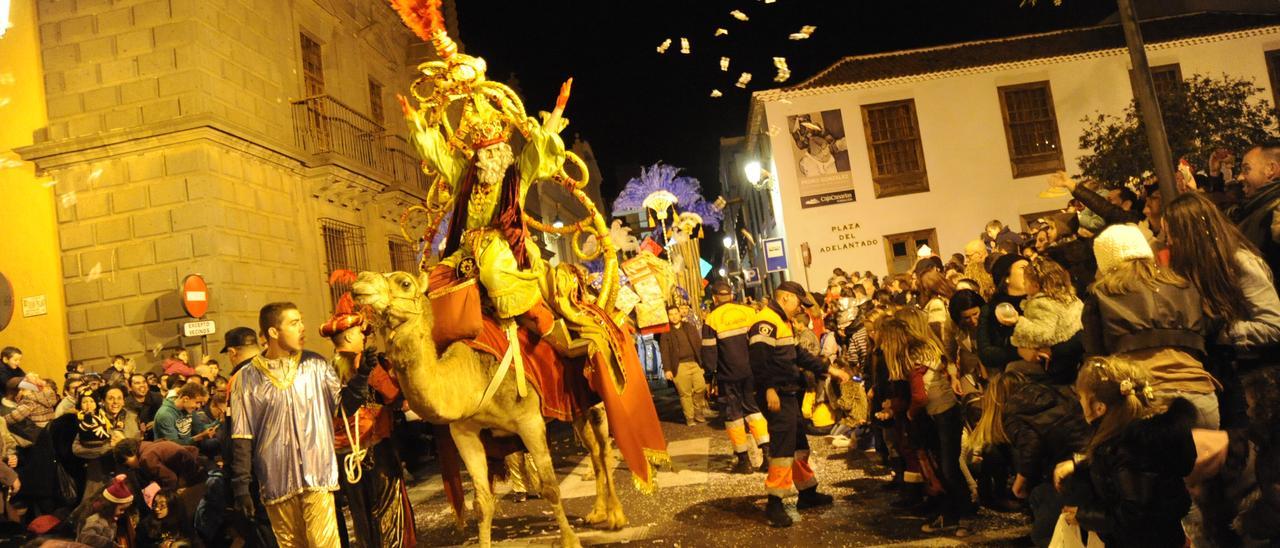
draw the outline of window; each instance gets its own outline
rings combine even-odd
[[[325,87],[320,44],[304,33],[300,33],[304,87],[304,93],[306,97],[310,97],[324,94]]]
[[[910,271],[914,266],[917,259],[917,252],[921,247],[926,245],[937,254],[938,248],[936,229],[930,228],[915,231],[888,235],[883,237],[889,274],[892,275]]]
[[[1163,104],[1165,97],[1177,92],[1178,88],[1182,83],[1182,77],[1179,64],[1178,63],[1150,67],[1152,79],[1157,96]]]
[[[916,113],[913,99],[862,106],[863,120],[876,198],[880,198],[929,191],[928,182]]]
[[[321,218],[320,222],[326,262],[326,276],[337,270],[343,269],[357,272],[367,269],[364,229],[359,226],[327,218]],[[334,284],[330,289],[332,302],[335,306],[342,294],[350,290],[348,284]]]
[[[1058,216],[1065,212],[1061,209],[1057,209],[1033,213],[1020,214],[1021,228],[1021,232],[1029,232],[1030,226],[1038,220]]]
[[[371,118],[376,124],[384,124],[383,99],[383,86],[371,77],[368,81],[368,89],[370,105],[369,113]]]
[[[397,239],[392,239],[388,241],[389,254],[392,270],[411,273],[418,273],[418,268],[417,255],[413,245],[405,241]]]
[[[1280,50],[1272,50],[1265,52],[1265,59],[1267,67],[1273,95],[1273,107],[1280,110]]]
[[[998,91],[1004,120],[1013,176],[1018,178],[1049,173],[1064,169],[1064,163],[1050,88],[1048,81],[1001,87]]]

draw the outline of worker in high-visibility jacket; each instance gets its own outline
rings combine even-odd
[[[747,333],[754,322],[756,313],[753,308],[735,303],[731,287],[725,281],[717,281],[712,288],[712,296],[715,307],[705,320],[702,330],[702,358],[705,367],[714,367],[714,379],[718,400],[721,405],[726,430],[737,459],[731,471],[742,475],[753,472],[749,457],[750,441],[747,436],[747,428],[764,455],[763,471],[767,471],[770,438],[765,418],[758,405],[751,370]]]
[[[809,463],[809,449],[800,399],[805,388],[801,368],[811,371],[818,377],[828,374],[840,380],[848,380],[848,373],[836,367],[828,367],[825,361],[798,346],[790,319],[803,307],[816,306],[810,294],[796,282],[786,281],[777,288],[769,305],[758,312],[748,333],[750,361],[759,401],[763,402],[771,442],[766,483],[768,498],[766,513],[769,523],[776,527],[791,526],[792,520],[785,510],[782,499],[798,491],[797,510],[832,504],[832,496],[817,492],[817,479]]]

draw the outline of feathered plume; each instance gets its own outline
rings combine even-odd
[[[700,181],[692,177],[680,175],[681,168],[658,163],[646,169],[642,167],[640,176],[632,179],[628,182],[613,204],[613,211],[638,211],[644,208],[644,202],[651,193],[662,191],[669,192],[677,198],[677,207],[679,211],[692,211],[701,217],[704,224],[713,229],[718,229],[723,217],[722,212],[715,208],[702,197]]]
[[[335,315],[356,313],[356,306],[349,290],[350,286],[356,281],[357,277],[356,272],[345,269],[337,269],[332,272],[329,278],[328,282],[331,287],[347,288],[335,304]]]
[[[396,11],[404,23],[419,37],[425,41],[431,42],[436,31],[444,29],[445,25],[441,10],[441,0],[390,0],[390,4]]]

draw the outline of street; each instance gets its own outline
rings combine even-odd
[[[675,470],[659,472],[659,488],[653,496],[640,495],[631,484],[629,473],[619,465],[615,478],[631,526],[617,532],[588,529],[580,520],[591,508],[595,483],[589,479],[590,465],[584,450],[580,449],[567,425],[551,423],[549,435],[566,510],[583,545],[689,546],[1024,546],[1018,539],[1027,532],[1026,520],[1015,514],[996,514],[984,509],[973,523],[973,535],[964,539],[920,533],[924,519],[890,507],[894,492],[881,489],[890,477],[872,475],[872,462],[859,450],[834,448],[826,437],[810,437],[813,464],[820,482],[819,490],[833,495],[837,502],[830,508],[801,512],[795,525],[786,529],[771,528],[764,519],[764,474],[728,475],[732,457],[728,441],[718,421],[692,427],[683,425],[675,392],[667,388],[656,390],[655,397]],[[497,490],[499,500],[493,526],[493,543],[504,546],[551,546],[559,540],[550,506],[535,497],[521,504],[511,501],[506,483],[499,480]],[[420,546],[474,545],[477,538],[475,521],[459,532],[444,496],[438,475],[409,488],[417,520]]]

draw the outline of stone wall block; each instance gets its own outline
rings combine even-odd
[[[61,260],[63,278],[73,278],[79,275],[80,271],[79,262],[79,255],[74,253],[67,253],[62,255]]]
[[[68,329],[70,334],[82,333],[87,330],[87,320],[84,308],[74,308],[67,311],[68,325]]]
[[[159,268],[150,269],[139,272],[140,292],[144,294],[158,293],[166,291],[175,290],[178,286],[177,271],[176,267],[168,266]]]
[[[156,241],[156,261],[162,263],[192,258],[192,250],[191,235],[184,233],[182,234],[173,234],[163,237]]]
[[[198,146],[192,146],[169,151],[165,155],[165,163],[166,173],[172,175],[208,169],[209,165],[208,155],[204,147]]]
[[[169,210],[149,210],[135,216],[133,222],[134,237],[145,237],[168,233],[171,231],[170,214]]]
[[[139,68],[138,61],[133,58],[128,58],[105,62],[101,64],[101,82],[104,84],[121,84],[132,80],[138,77],[139,73]]]
[[[178,203],[183,202],[187,200],[185,181],[181,178],[177,177],[170,177],[159,181],[148,184],[150,203],[153,207]]]
[[[95,240],[99,245],[107,244],[129,240],[132,235],[130,219],[126,216],[107,220],[94,224]]]
[[[120,247],[117,255],[117,259],[119,267],[124,269],[148,266],[155,263],[155,255],[154,244],[149,241],[144,241],[125,245]]]
[[[97,28],[99,33],[105,35],[117,34],[129,31],[133,28],[132,10],[129,8],[122,8],[97,14]]]
[[[152,153],[133,157],[129,159],[130,168],[129,173],[131,181],[145,181],[158,178],[164,176],[165,162],[164,153]]]
[[[95,194],[82,192],[77,194],[75,202],[75,207],[78,219],[83,220],[110,215],[110,209],[109,196],[104,192],[100,192]]]
[[[72,271],[71,274],[87,277],[97,268],[99,275],[111,273],[115,271],[115,264],[114,249],[94,249],[78,254],[78,268]]]
[[[94,334],[83,337],[73,337],[70,342],[71,358],[77,360],[90,360],[96,358],[101,358],[108,355],[108,348],[105,335]]]
[[[175,98],[147,104],[142,106],[143,121],[148,124],[154,123],[177,118],[181,115],[179,105],[179,101]]]
[[[153,47],[153,30],[150,28],[144,28],[119,35],[116,39],[116,47],[117,51],[120,56],[129,56],[138,55],[150,51]]]
[[[111,194],[112,212],[118,214],[138,210],[146,207],[147,203],[147,191],[146,187],[139,187],[117,190]]]
[[[68,92],[82,92],[90,89],[95,88],[99,85],[98,72],[98,65],[79,65],[73,68],[70,68],[64,72],[65,90]]]
[[[43,52],[44,69],[50,73],[52,73],[72,68],[78,65],[79,61],[79,46],[75,44],[68,44],[45,49]]]
[[[138,275],[133,272],[121,272],[114,275],[104,277],[102,281],[102,292],[104,300],[117,299],[136,296],[139,294],[139,288]]]
[[[100,284],[96,280],[91,282],[79,281],[67,283],[64,287],[67,305],[72,306],[93,303],[101,300]]]
[[[174,50],[168,49],[139,55],[137,59],[139,74],[143,76],[158,76],[169,72],[173,70],[176,64]]]
[[[105,110],[116,106],[120,104],[119,92],[119,88],[115,86],[106,86],[88,91],[83,94],[84,109],[87,111],[94,111]]]
[[[47,110],[49,118],[62,118],[71,116],[82,113],[84,109],[82,100],[83,94],[67,94],[63,95],[50,96],[47,102]]]
[[[104,119],[104,128],[108,130],[130,128],[140,125],[141,121],[141,113],[139,108],[135,107],[128,107],[110,111],[105,114]]]
[[[169,22],[171,15],[170,5],[168,0],[155,0],[157,1],[147,2],[134,6],[134,16],[137,26],[154,27]]]
[[[158,79],[154,78],[149,78],[122,84],[120,88],[121,102],[125,104],[151,100],[158,97]]]
[[[67,251],[92,246],[94,243],[92,227],[86,224],[80,223],[71,223],[60,228],[59,232],[60,246],[63,251]]]
[[[60,39],[65,42],[79,42],[84,40],[93,36],[95,31],[95,20],[93,16],[78,16],[62,21],[59,25],[59,31]]]
[[[108,36],[90,39],[79,42],[80,60],[86,63],[98,63],[115,58],[115,41],[114,37]]]
[[[86,308],[87,323],[89,330],[93,331],[114,328],[123,326],[123,316],[122,307],[118,304],[108,304]]]
[[[133,330],[123,329],[110,332],[106,335],[107,339],[109,355],[126,355],[144,350],[144,344],[140,339],[142,334]]]
[[[145,298],[147,299],[133,300],[123,303],[124,319],[126,325],[135,325],[157,321],[158,319],[157,304],[153,298]]]

